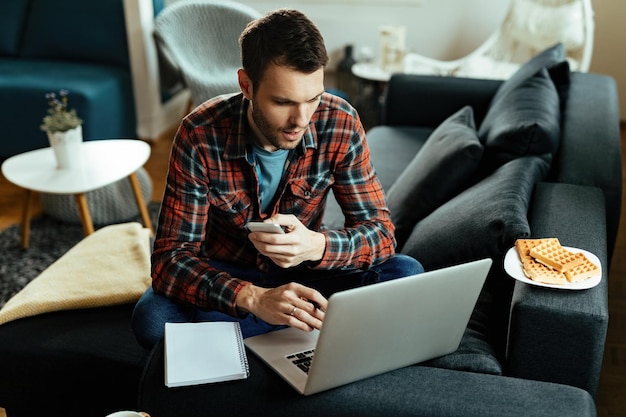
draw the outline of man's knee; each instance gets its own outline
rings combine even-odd
[[[380,276],[380,281],[385,281],[423,273],[424,269],[420,262],[410,256],[402,254],[396,254],[395,256],[376,268]]]
[[[163,296],[154,293],[152,288],[148,288],[136,304],[131,319],[131,327],[136,338],[140,345],[148,349],[150,349],[164,337],[164,326],[166,321],[186,321],[179,316],[178,309],[174,302]]]
[[[391,259],[396,259],[397,262],[399,262],[401,268],[406,272],[406,276],[418,274],[423,273],[424,269],[422,265],[419,261],[412,257],[408,255],[402,254],[397,254]]]

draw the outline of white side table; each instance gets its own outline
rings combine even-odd
[[[351,68],[352,74],[358,79],[360,92],[355,101],[355,106],[359,112],[363,123],[366,130],[376,125],[380,124],[384,102],[385,91],[388,82],[392,75],[392,73],[381,68],[379,64],[375,63],[356,63]]]
[[[379,82],[384,83],[388,82],[392,74],[388,71],[384,70],[380,65],[372,63],[355,63],[351,69],[353,74],[359,78],[366,80]]]
[[[147,161],[151,151],[148,144],[139,140],[95,140],[81,143],[81,163],[79,167],[71,169],[58,169],[52,149],[48,148],[35,150],[11,157],[2,164],[2,174],[11,182],[27,190],[22,217],[22,248],[28,248],[29,239],[32,199],[35,192],[55,194],[71,194],[75,196],[85,235],[93,234],[94,228],[85,193],[106,186],[128,176],[144,225],[153,233],[152,223],[135,173]]]

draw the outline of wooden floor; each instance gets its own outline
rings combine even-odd
[[[622,222],[609,276],[609,298],[610,320],[599,392],[597,398],[597,405],[598,417],[621,417],[626,416],[626,344],[626,224]],[[154,191],[152,197],[152,201],[160,201],[162,195],[167,169],[167,162],[174,130],[173,129],[151,144],[152,154],[145,166],[153,181]],[[11,184],[0,174],[0,230],[19,222],[21,214],[24,192]],[[622,160],[626,162],[626,125],[622,125]],[[623,196],[622,211],[622,220],[626,211],[626,191]],[[626,186],[626,164],[625,162],[623,177]],[[0,417],[6,417],[4,410],[0,408]],[[34,215],[41,211],[38,207]]]

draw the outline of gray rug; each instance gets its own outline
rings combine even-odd
[[[84,237],[82,225],[63,222],[46,215],[31,220],[30,241],[30,247],[24,251],[21,247],[21,227],[17,225],[11,226],[0,233],[0,308],[14,295],[51,264],[64,254]],[[158,203],[153,202],[148,205],[153,224],[156,228],[159,207]],[[137,216],[124,221],[136,221],[141,223],[141,218]],[[104,225],[95,225],[96,230]]]

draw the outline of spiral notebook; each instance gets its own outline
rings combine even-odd
[[[238,322],[204,322],[202,323],[165,323],[165,385],[169,387],[176,387],[234,380],[247,378],[249,374],[247,358],[240,327]]]

